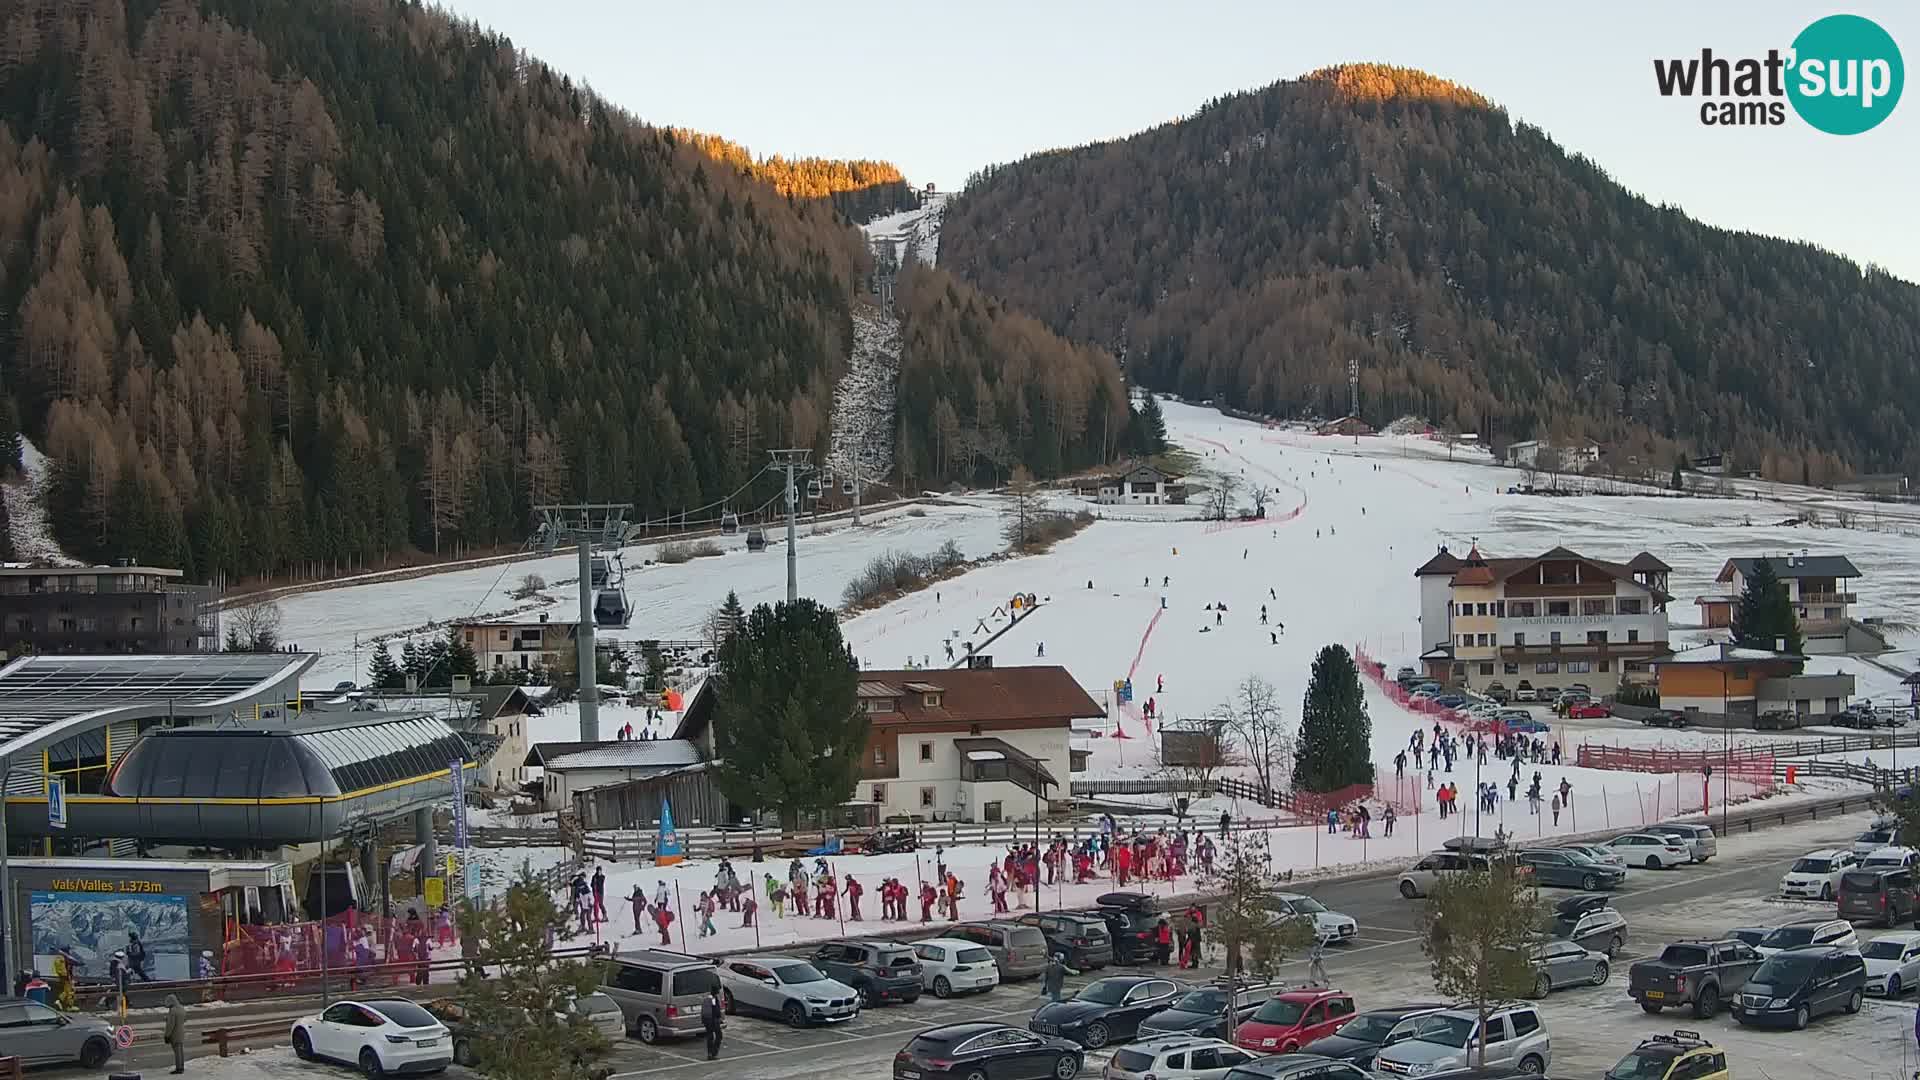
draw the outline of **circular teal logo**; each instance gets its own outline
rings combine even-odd
[[[1884,120],[1898,103],[1904,83],[1904,70],[1900,52],[1892,37],[1874,21],[1856,15],[1844,14],[1827,16],[1807,26],[1793,41],[1794,60],[1786,94],[1798,115],[1811,126],[1829,134],[1850,135],[1866,132]]]

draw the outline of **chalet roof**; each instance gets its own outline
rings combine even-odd
[[[920,694],[935,693],[942,693],[943,687],[929,683],[916,681],[905,683],[905,689],[911,692]]]
[[[1763,662],[1767,661],[1796,662],[1806,660],[1804,656],[1797,654],[1734,646],[1724,643],[1715,642],[1676,652],[1654,663],[1661,665],[1672,664],[1676,665]]]
[[[692,741],[683,739],[659,740],[618,740],[594,742],[549,742],[537,744],[531,748],[523,764],[562,771],[587,768],[664,768],[690,765],[701,761],[698,749]]]
[[[1019,765],[1032,772],[1049,784],[1057,785],[1058,781],[1041,761],[1000,739],[988,737],[955,738],[954,746],[971,761],[1006,760]]]
[[[901,691],[895,688],[880,682],[863,680],[856,686],[856,698],[889,698],[901,696]]]
[[[1777,577],[1783,580],[1805,578],[1855,578],[1863,576],[1847,557],[1838,555],[1787,555],[1778,557],[1766,557]],[[1731,581],[1735,570],[1743,577],[1750,577],[1760,557],[1729,559],[1716,580]]]
[[[1489,578],[1479,573],[1479,562],[1471,559],[1460,564],[1461,568],[1455,572],[1453,583],[1457,585],[1482,585],[1505,580],[1544,561],[1553,560],[1576,561],[1595,568],[1618,580],[1626,581],[1647,589],[1662,600],[1671,600],[1670,594],[1634,581],[1635,563],[1643,559],[1664,568],[1665,564],[1648,553],[1637,555],[1632,562],[1623,564],[1585,556],[1563,546],[1557,546],[1538,556],[1514,558],[1496,558],[1484,560],[1485,567],[1492,572]]]
[[[1415,577],[1442,575],[1451,575],[1458,571],[1463,564],[1461,560],[1450,553],[1444,544],[1433,557],[1416,569]]]
[[[1625,564],[1629,569],[1638,572],[1671,572],[1672,568],[1661,560],[1648,552],[1642,551]]]
[[[940,673],[940,706],[924,707],[911,697],[904,704],[908,722],[921,719],[965,722],[1089,718],[1105,717],[1105,710],[1091,698],[1064,667],[1049,665],[951,669]],[[918,681],[926,673],[912,670],[862,672],[867,679],[889,682]]]

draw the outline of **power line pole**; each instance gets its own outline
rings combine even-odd
[[[812,451],[807,449],[769,450],[775,465],[784,469],[787,513],[787,549],[786,553],[787,581],[786,599],[789,604],[797,601],[797,513],[799,498],[795,476],[813,471],[810,461]]]
[[[857,463],[850,468],[853,485],[853,498],[851,522],[854,527],[858,527],[861,523],[860,519],[861,499],[863,486]]]
[[[596,543],[615,549],[625,540],[626,516],[632,503],[542,505],[534,508],[542,517],[533,542],[551,555],[561,544],[577,543],[580,599],[576,629],[577,662],[577,698],[579,710],[579,737],[582,742],[599,742],[595,601],[591,554]],[[609,584],[613,567],[613,558],[608,559]],[[626,616],[624,602],[619,624],[624,625]]]

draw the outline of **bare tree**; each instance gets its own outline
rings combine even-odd
[[[1256,516],[1264,519],[1267,506],[1271,496],[1271,489],[1263,484],[1258,484],[1251,487],[1252,498]]]
[[[1548,474],[1550,489],[1558,491],[1559,476],[1566,466],[1559,448],[1542,443],[1536,450],[1533,467],[1538,472]]]
[[[1225,724],[1245,762],[1252,767],[1262,790],[1271,796],[1279,780],[1291,775],[1295,732],[1285,721],[1274,686],[1259,675],[1248,675],[1236,685],[1231,697],[1220,708]]]
[[[282,615],[278,603],[270,598],[243,606],[229,613],[223,649],[228,652],[274,652],[278,647]]]
[[[1226,520],[1233,513],[1235,497],[1241,488],[1241,480],[1237,474],[1215,471],[1203,475],[1202,482],[1206,488],[1205,503],[1208,517],[1213,520]]]
[[[1006,520],[1003,534],[1013,548],[1021,548],[1036,540],[1042,520],[1046,514],[1039,486],[1024,466],[1016,466],[1013,471],[1002,512]]]

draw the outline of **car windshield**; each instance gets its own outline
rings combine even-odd
[[[1833,868],[1831,860],[1820,858],[1801,858],[1793,864],[1790,872],[1814,874],[1821,874],[1830,872]]]
[[[1400,1020],[1397,1016],[1390,1014],[1363,1014],[1340,1028],[1338,1034],[1342,1037],[1368,1043],[1382,1043]]]
[[[1709,963],[1709,954],[1707,949],[1699,946],[1683,945],[1669,945],[1663,951],[1659,958],[1662,963],[1677,966],[1686,966],[1703,965]]]
[[[1857,838],[1857,842],[1872,843],[1882,845],[1890,844],[1892,837],[1892,832],[1885,830],[1874,830],[1862,834]]]
[[[1310,897],[1300,897],[1291,901],[1295,913],[1312,914],[1327,912],[1327,908],[1316,900]]]
[[[1896,960],[1900,959],[1907,944],[1901,941],[1888,939],[1880,939],[1869,942],[1862,950],[1863,957],[1870,959],[1885,959]]]
[[[384,1000],[368,1004],[385,1016],[396,1025],[407,1028],[427,1027],[436,1025],[439,1021],[425,1010],[412,1002],[400,1000]]]
[[[1421,1041],[1457,1048],[1465,1046],[1474,1029],[1474,1022],[1471,1018],[1454,1016],[1434,1016],[1422,1021],[1418,1027],[1414,1038]]]
[[[1765,961],[1750,978],[1751,983],[1779,988],[1790,988],[1803,984],[1810,978],[1818,961],[1813,957],[1788,953],[1774,956]]]
[[[1561,849],[1566,856],[1574,863],[1583,865],[1587,864],[1591,864],[1596,861],[1584,851],[1576,849]]]
[[[1252,1017],[1254,1021],[1284,1026],[1291,1026],[1298,1023],[1307,1008],[1303,1004],[1278,998],[1273,998],[1266,1002]]]
[[[779,982],[790,985],[824,981],[827,977],[809,963],[796,963],[772,969]]]
[[[1605,1080],[1663,1080],[1674,1055],[1668,1053],[1652,1053],[1636,1050],[1625,1057],[1605,1074]]]
[[[1763,947],[1785,949],[1807,944],[1813,940],[1814,928],[1807,926],[1785,926],[1777,928],[1768,934],[1761,942]]]
[[[1226,1000],[1225,992],[1217,990],[1197,990],[1188,993],[1173,1004],[1172,1008],[1179,1011],[1206,1014],[1210,1014],[1222,1011]]]
[[[1133,984],[1128,981],[1104,979],[1090,984],[1079,991],[1073,1000],[1105,1005],[1116,1005],[1123,1001]]]

